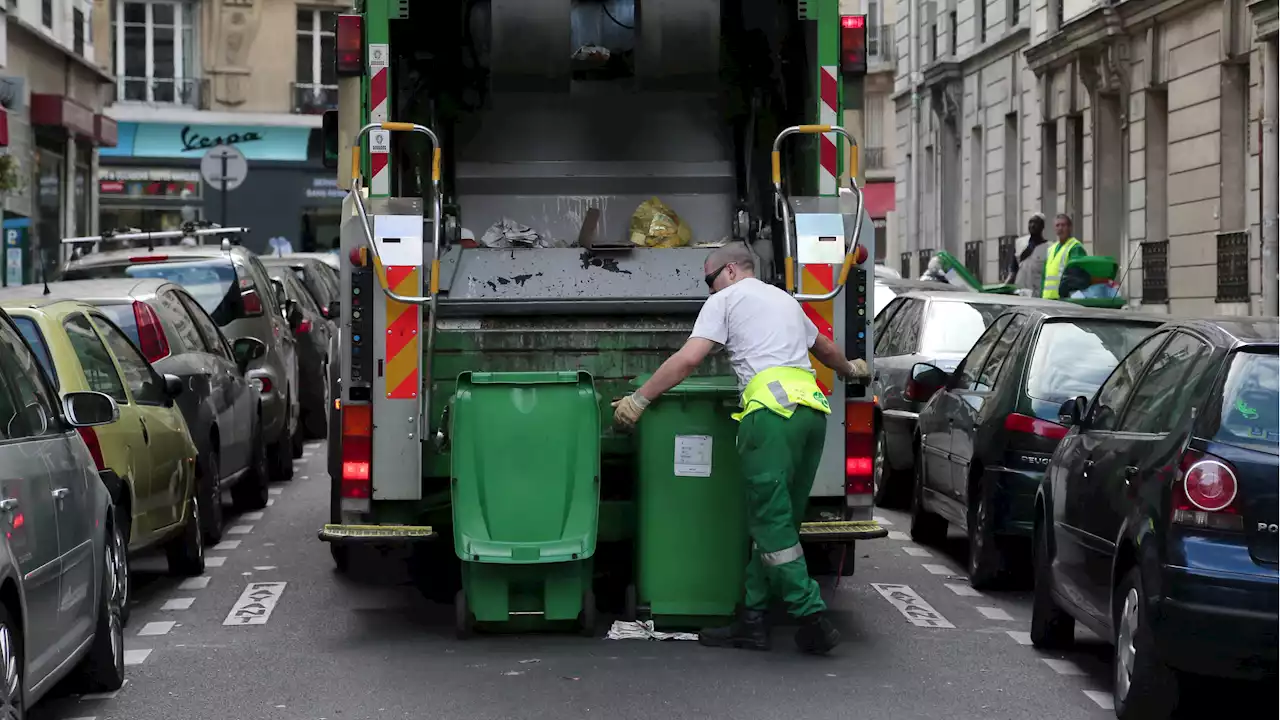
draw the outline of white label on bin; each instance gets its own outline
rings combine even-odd
[[[696,477],[710,477],[712,469],[712,454],[713,440],[711,436],[705,435],[679,435],[675,437],[674,472],[675,476]]]

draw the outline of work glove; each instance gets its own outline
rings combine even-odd
[[[861,359],[855,359],[848,362],[847,366],[839,372],[841,379],[845,382],[863,381],[864,382],[870,378],[870,373],[869,368],[865,360]]]
[[[614,419],[615,424],[628,429],[634,427],[642,414],[648,406],[650,401],[637,393],[633,393],[611,403],[615,410]]]

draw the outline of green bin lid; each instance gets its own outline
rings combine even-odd
[[[688,378],[667,392],[666,395],[691,395],[698,394],[721,395],[729,394],[737,396],[739,389],[736,377],[730,376],[695,376]],[[636,377],[631,386],[638,388],[644,384],[653,374],[649,373]]]
[[[1077,267],[1089,273],[1091,278],[1102,278],[1114,280],[1118,272],[1118,262],[1114,257],[1106,256],[1084,256],[1070,260],[1067,264],[1068,267]]]

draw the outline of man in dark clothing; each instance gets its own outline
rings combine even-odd
[[[1015,247],[1015,253],[1004,273],[1005,282],[1011,284],[1016,282],[1021,264],[1031,257],[1038,247],[1046,242],[1043,233],[1045,226],[1045,218],[1040,212],[1032,214],[1028,222],[1028,236],[1021,238]]]

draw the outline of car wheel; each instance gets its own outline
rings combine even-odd
[[[266,454],[260,436],[253,444],[252,452],[249,469],[237,483],[231,487],[231,493],[234,506],[238,511],[257,510],[266,507],[269,495],[268,488],[268,470]]]
[[[1034,586],[1030,635],[1033,646],[1040,649],[1062,649],[1070,646],[1074,641],[1075,620],[1058,606],[1052,591],[1052,569],[1048,543],[1048,530],[1043,523],[1036,523],[1033,565]]]
[[[991,587],[999,577],[1003,562],[999,544],[994,531],[993,499],[989,484],[979,478],[971,484],[971,494],[968,521],[969,558],[968,567],[971,586],[978,590]]]
[[[18,625],[10,616],[6,608],[0,605],[0,669],[3,673],[3,686],[0,690],[0,720],[22,720],[26,717],[23,681],[24,663],[21,631]]]
[[[914,541],[924,544],[939,544],[946,539],[947,527],[947,520],[925,509],[923,502],[923,496],[925,481],[925,473],[922,448],[918,446],[915,454],[914,475],[915,481],[912,495],[910,533]]]
[[[889,464],[887,458],[887,441],[885,437],[885,432],[882,430],[876,433],[875,453],[873,471],[874,502],[878,506],[888,508],[897,508],[903,505],[904,486],[901,476]]]
[[[118,547],[122,549],[121,556],[122,560],[116,574],[116,580],[121,599],[120,604],[121,621],[123,626],[127,627],[131,613],[130,603],[131,597],[131,579],[130,566],[128,560],[128,552],[131,523],[117,519],[113,525],[114,531],[117,535],[116,543]]]
[[[191,514],[178,537],[170,541],[166,547],[167,560],[170,573],[183,576],[194,576],[203,574],[205,570],[204,547],[199,498],[192,497],[190,501],[191,507]]]
[[[294,431],[290,439],[291,443],[292,457],[293,460],[300,459],[303,455],[305,448],[305,436],[302,422],[299,422],[296,426]]]
[[[202,458],[201,469],[201,477],[199,481],[200,495],[204,500],[204,513],[202,519],[202,534],[204,543],[212,545],[221,541],[223,533],[223,513],[219,454],[211,450]]]
[[[120,689],[124,682],[124,652],[122,607],[124,599],[121,589],[121,574],[127,572],[126,550],[121,544],[121,533],[114,531],[114,524],[108,528],[103,556],[102,584],[100,589],[95,632],[88,652],[78,670],[84,687],[91,692],[110,692]]]
[[[1157,654],[1147,611],[1147,600],[1138,568],[1134,567],[1129,570],[1117,589],[1112,605],[1115,610],[1114,686],[1113,695],[1117,718],[1121,720],[1139,720],[1168,717],[1178,704],[1178,679],[1175,672],[1161,661]]]

